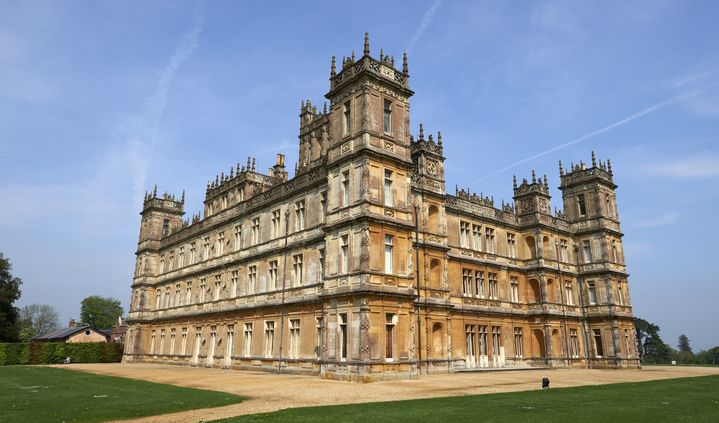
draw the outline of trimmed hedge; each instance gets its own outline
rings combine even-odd
[[[86,343],[25,342],[21,343],[0,343],[0,365],[31,364],[61,364],[65,358],[69,356],[72,363],[99,363],[120,362],[123,354],[123,344],[117,343]]]

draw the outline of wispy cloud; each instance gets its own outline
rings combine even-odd
[[[419,27],[417,29],[409,41],[407,47],[405,51],[409,54],[413,49],[417,42],[421,37],[429,26],[434,18],[436,13],[442,2],[442,0],[436,0],[425,13]]]
[[[715,156],[687,158],[668,163],[652,164],[644,166],[643,169],[647,174],[655,176],[660,176],[678,178],[698,178],[715,177],[719,176],[719,157]]]
[[[199,44],[199,37],[202,30],[203,20],[198,2],[195,6],[193,14],[193,24],[190,30],[183,35],[167,64],[161,72],[158,80],[157,87],[152,95],[146,99],[142,112],[137,118],[137,124],[131,124],[131,133],[127,146],[127,153],[133,174],[133,189],[135,205],[140,203],[145,190],[149,164],[154,150],[159,138],[159,126],[166,106],[172,79],[180,68],[190,57]]]
[[[680,217],[679,213],[675,211],[671,211],[662,215],[639,222],[631,226],[638,228],[656,227],[672,225],[678,222]]]
[[[713,83],[702,88],[679,94],[645,108],[609,125],[583,135],[570,141],[555,146],[520,160],[497,170],[490,174],[469,183],[474,184],[507,171],[528,162],[563,149],[590,139],[620,127],[640,118],[658,111],[669,105],[698,95],[718,83]]]

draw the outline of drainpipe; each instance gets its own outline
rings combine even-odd
[[[588,322],[586,315],[584,296],[584,278],[580,274],[579,249],[576,243],[574,247],[575,254],[575,258],[577,269],[577,279],[579,287],[580,301],[581,302],[580,309],[582,311],[582,315],[583,325],[582,330],[584,341],[585,358],[587,362],[589,368],[593,368],[593,365],[589,349],[589,341],[587,332],[589,327]]]
[[[422,352],[421,329],[421,307],[420,300],[421,302],[420,286],[419,253],[419,205],[414,205],[415,215],[415,258],[417,299],[417,327],[418,349],[418,371],[421,376],[422,360]]]
[[[278,364],[278,373],[282,372],[283,342],[284,327],[285,313],[286,313],[285,306],[286,271],[288,249],[287,248],[288,243],[289,205],[288,208],[285,212],[285,226],[284,247],[283,270],[281,298],[281,311],[280,334],[279,359]]]
[[[566,305],[566,301],[564,295],[564,282],[562,276],[560,260],[559,251],[559,247],[558,242],[559,241],[555,240],[555,259],[556,259],[559,278],[559,283],[560,293],[562,304],[563,323],[565,347],[565,365],[569,366],[569,348],[567,328]]]

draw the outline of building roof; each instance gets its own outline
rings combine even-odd
[[[57,329],[53,331],[43,334],[36,336],[30,340],[45,341],[51,341],[56,340],[65,339],[79,332],[89,329],[102,334],[107,337],[109,336],[104,331],[96,329],[90,325],[81,325],[83,326],[70,327]]]

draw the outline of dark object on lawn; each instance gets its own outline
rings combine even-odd
[[[542,380],[542,388],[545,389],[549,388],[550,382],[548,378],[546,377],[545,376]]]
[[[67,357],[63,360],[63,364],[69,364],[71,363],[71,359],[69,356]]]

